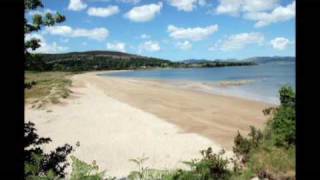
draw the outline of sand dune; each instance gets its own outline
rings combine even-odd
[[[73,76],[72,96],[61,105],[52,105],[43,110],[37,110],[26,107],[26,119],[35,122],[40,136],[51,137],[54,141],[49,145],[45,146],[46,151],[65,143],[75,145],[76,141],[80,141],[80,145],[74,153],[79,159],[89,162],[95,160],[101,169],[106,169],[108,175],[120,177],[125,176],[131,171],[136,169],[135,165],[127,160],[129,159],[145,156],[150,158],[145,165],[154,168],[173,168],[184,167],[181,161],[188,160],[199,156],[199,150],[211,147],[217,152],[223,147],[230,150],[233,143],[233,138],[237,130],[247,134],[250,125],[262,127],[266,119],[261,112],[268,104],[230,97],[190,91],[176,88],[172,86],[154,81],[148,81],[95,76],[97,73],[86,73]]]

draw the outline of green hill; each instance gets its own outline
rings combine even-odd
[[[175,68],[191,68],[214,67],[237,66],[245,66],[254,65],[262,63],[286,61],[292,61],[296,59],[293,57],[254,57],[241,60],[233,59],[228,59],[204,60],[206,59],[198,60],[192,59],[178,62],[157,58],[113,51],[87,51],[83,52],[73,52],[57,54],[34,54],[26,60],[26,70],[39,71],[82,71],[105,70],[139,69],[154,68],[164,68],[168,67]]]
[[[88,51],[86,52],[74,52],[59,54],[38,54],[36,59],[40,60],[48,66],[48,68],[55,70],[78,71],[98,70],[125,69],[147,68],[152,67],[167,67],[172,63],[168,60],[156,58],[142,56],[131,54],[119,52],[111,51]]]

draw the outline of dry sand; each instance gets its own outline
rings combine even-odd
[[[72,76],[73,85],[72,90],[74,94],[61,105],[52,105],[42,110],[32,109],[26,105],[26,121],[33,121],[41,136],[52,138],[53,142],[43,148],[47,150],[68,143],[75,146],[76,142],[80,140],[80,145],[73,154],[82,160],[89,162],[96,161],[100,168],[107,171],[107,175],[121,177],[125,176],[131,171],[136,169],[136,165],[127,160],[143,156],[149,157],[144,166],[155,168],[168,169],[184,167],[181,161],[189,160],[200,156],[198,151],[211,146],[216,153],[223,147],[230,151],[233,142],[233,138],[238,130],[243,133],[247,133],[250,125],[262,127],[267,118],[262,115],[262,110],[270,105],[266,104],[232,97],[190,91],[154,81],[150,81],[98,76],[94,73],[86,73]],[[226,152],[230,156],[231,152]]]

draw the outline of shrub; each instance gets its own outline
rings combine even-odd
[[[134,159],[130,159],[128,160],[134,163],[138,166],[138,170],[137,171],[133,171],[129,174],[128,178],[131,180],[139,179],[139,180],[143,179],[147,179],[148,175],[149,177],[148,168],[143,166],[143,164],[147,159],[148,161],[148,157],[146,157],[142,156],[144,157]]]
[[[99,172],[99,168],[97,165],[93,164],[88,164],[83,161],[80,160],[73,156],[71,156],[72,162],[72,171],[71,175],[70,180],[103,180],[105,175],[105,171]],[[109,179],[116,179],[114,178],[106,178]]]
[[[64,146],[58,147],[53,151],[48,154],[44,153],[40,146],[41,145],[51,142],[51,138],[45,138],[41,137],[36,133],[36,129],[34,127],[34,123],[29,122],[25,123],[24,132],[24,149],[25,156],[24,160],[25,168],[25,179],[29,179],[33,177],[44,177],[42,178],[49,177],[58,176],[63,178],[65,175],[64,171],[68,164],[66,161],[66,157],[70,154],[72,150],[72,146],[65,144]]]
[[[295,145],[295,131],[296,133],[295,111],[293,108],[289,107],[282,107],[276,112],[271,124],[272,128],[274,141],[277,146],[286,146]]]
[[[285,86],[279,90],[281,106],[275,108],[273,107],[266,109],[262,112],[266,115],[272,115],[265,128],[263,133],[252,128],[248,138],[241,137],[240,133],[235,137],[233,150],[238,156],[242,156],[246,163],[246,167],[238,174],[234,173],[233,179],[250,179],[256,175],[260,178],[277,179],[295,179],[295,105],[295,94],[291,87]]]
[[[248,134],[248,138],[244,138],[238,131],[238,133],[234,140],[233,152],[241,159],[242,163],[246,163],[249,157],[251,151],[258,147],[261,142],[263,138],[263,135],[261,131],[252,126],[250,126],[250,133]]]
[[[282,106],[288,106],[295,107],[295,94],[293,90],[290,86],[283,86],[279,91],[280,97],[280,101]]]
[[[29,82],[25,82],[24,84],[24,88],[27,89],[31,89],[32,87],[33,86],[37,84],[36,81],[33,81]]]
[[[282,180],[289,179],[295,179],[295,149],[293,148],[287,149],[276,147],[271,147],[267,148],[259,148],[256,152],[252,154],[248,163],[248,168],[253,172],[259,177],[261,178],[278,179],[284,179]]]
[[[273,118],[271,119],[269,124],[273,140],[274,140],[275,145],[280,146],[289,147],[287,146],[295,145],[296,120],[295,101],[295,94],[292,89],[292,88],[285,86],[279,90],[281,104],[273,113]]]
[[[173,177],[178,180],[200,179],[203,180],[214,180],[218,179],[220,180],[229,179],[231,176],[231,171],[227,169],[227,166],[230,160],[223,158],[224,151],[219,152],[221,153],[216,154],[212,153],[212,149],[209,147],[208,149],[200,151],[202,156],[202,159],[198,160],[194,160],[184,163],[191,167],[191,171],[185,171],[181,170],[176,173]]]
[[[184,170],[180,169],[171,171],[167,170],[156,170],[147,168],[142,166],[142,165],[146,158],[138,158],[130,161],[135,162],[138,166],[140,170],[131,172],[128,178],[132,180],[221,180],[228,179],[232,176],[232,171],[227,169],[227,166],[230,160],[223,158],[224,151],[219,152],[221,153],[215,154],[213,153],[211,148],[209,148],[201,151],[202,159],[195,159],[184,163],[190,167],[190,170]]]

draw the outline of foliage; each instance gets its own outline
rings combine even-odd
[[[248,138],[244,138],[239,134],[235,137],[233,150],[238,156],[240,155],[246,160],[241,162],[246,164],[246,167],[232,179],[249,179],[256,175],[261,178],[278,179],[295,179],[295,116],[295,94],[292,88],[284,85],[279,91],[281,105],[275,108],[274,107],[268,108],[262,112],[266,115],[272,115],[263,132],[256,131],[252,128]]]
[[[25,17],[24,20],[24,31],[25,35],[34,32],[38,31],[43,27],[48,26],[52,26],[58,23],[65,21],[65,16],[61,15],[58,11],[54,16],[52,13],[47,13],[44,15],[38,14],[34,14],[32,18],[32,22],[30,23]],[[41,45],[40,44],[40,39],[34,38],[30,38],[32,39],[25,40],[24,52],[26,60],[25,65],[28,70],[36,70],[40,71],[47,70],[49,69],[48,65],[45,63],[36,55],[31,54],[29,51],[38,49]],[[26,13],[33,10],[44,7],[41,0],[24,0],[24,8]]]
[[[33,86],[37,84],[35,80],[34,82],[33,80],[29,82],[25,82],[24,84],[24,88],[27,89],[31,89],[32,87]]]
[[[78,159],[74,156],[71,156],[72,162],[72,170],[70,178],[70,180],[103,180],[105,175],[105,171],[99,172],[99,167],[95,164],[88,164]],[[107,178],[110,179],[115,179],[113,178]]]
[[[33,123],[29,122],[25,124],[25,180],[55,180],[60,179],[65,177],[65,168],[69,165],[66,160],[67,156],[71,153],[72,147],[67,144],[52,151],[48,154],[44,153],[41,147],[41,145],[51,142],[51,138],[46,138],[40,137],[37,133]],[[72,164],[72,170],[70,180],[112,180],[116,178],[104,178],[105,172],[98,172],[99,169],[97,165],[93,164],[88,164],[80,160],[73,156],[71,156]]]
[[[26,70],[31,71],[46,71],[53,70],[52,66],[44,61],[41,56],[40,56],[37,54],[30,54],[26,56],[25,67]]]
[[[221,153],[215,154],[213,153],[211,148],[200,151],[202,158],[200,159],[194,159],[190,161],[183,162],[190,167],[190,170],[184,170],[180,169],[176,170],[160,170],[150,169],[142,166],[142,164],[148,159],[143,157],[131,160],[129,160],[135,162],[138,166],[138,171],[132,171],[128,177],[131,180],[219,180],[228,179],[232,176],[232,171],[227,168],[228,163],[230,163],[229,159],[223,158],[224,151],[219,152]]]
[[[296,130],[295,99],[295,94],[292,88],[287,86],[285,86],[281,88],[279,92],[281,105],[272,113],[273,117],[270,121],[268,125],[270,126],[269,130],[272,131],[268,133],[270,133],[274,141],[275,145],[280,146],[286,147],[290,146],[295,145]]]
[[[285,86],[283,87],[279,90],[281,106],[289,107],[293,107],[294,109],[295,105],[295,94],[293,90],[290,86]]]
[[[204,176],[204,179],[226,179],[230,176],[230,172],[227,168],[227,165],[229,161],[223,158],[222,156],[224,153],[224,151],[222,151],[218,154],[216,154],[212,153],[212,149],[208,148],[207,150],[202,150],[201,153],[203,157],[200,161],[191,163],[191,168],[195,170],[195,172],[200,173],[203,178]]]
[[[250,152],[254,149],[258,147],[258,146],[261,142],[263,138],[263,135],[261,131],[252,126],[250,126],[250,132],[248,135],[249,137],[247,138],[243,137],[238,131],[238,133],[234,140],[234,144],[233,151],[237,156],[241,156],[241,159],[244,164],[248,159],[250,154]]]
[[[50,13],[46,13],[45,15],[37,14],[33,15],[32,19],[32,23],[29,23],[27,19],[25,17],[24,22],[24,26],[25,34],[31,33],[39,30],[44,26],[52,26],[58,23],[65,21],[65,17],[59,13],[58,12],[54,15]],[[29,11],[38,9],[39,8],[43,8],[43,5],[41,0],[24,0],[25,8],[25,12],[29,12]],[[25,42],[25,53],[28,53],[28,49],[30,48],[34,50],[41,46],[39,45],[40,40],[35,38]]]
[[[143,179],[147,179],[148,175],[149,177],[148,168],[144,167],[143,164],[144,162],[148,160],[148,157],[146,157],[142,156],[144,157],[134,159],[130,159],[128,160],[134,163],[138,166],[138,171],[132,171],[128,177],[130,180]]]
[[[284,147],[288,148],[295,145],[296,120],[295,101],[295,93],[292,88],[288,86],[284,86],[279,90],[280,100],[281,103],[279,107],[275,108],[271,108],[264,110],[264,114],[271,115],[272,118],[269,121],[266,128],[265,129],[265,133],[269,138],[272,142],[275,145],[279,147]]]
[[[209,147],[208,149],[200,151],[203,158],[199,159],[195,159],[184,163],[190,166],[191,170],[181,170],[181,169],[170,175],[170,178],[174,180],[189,180],[193,179],[200,180],[221,180],[228,179],[232,176],[232,171],[227,168],[227,164],[231,162],[227,159],[223,157],[224,151],[221,151],[221,152],[217,154],[213,153],[211,148]]]
[[[36,133],[36,129],[34,127],[34,123],[30,122],[25,123],[24,132],[24,149],[25,156],[24,160],[25,166],[25,178],[29,179],[36,176],[43,177],[53,177],[55,176],[64,177],[65,175],[64,171],[68,164],[66,160],[67,155],[71,153],[72,149],[72,146],[65,144],[64,146],[58,147],[54,150],[47,154],[41,149],[41,145],[51,142],[51,138],[45,138],[41,137]]]
[[[261,178],[278,179],[294,179],[295,171],[295,148],[288,148],[290,149],[281,148],[274,146],[266,145],[268,146],[262,146],[255,150],[255,151],[250,158],[249,162],[248,163],[248,169]]]

